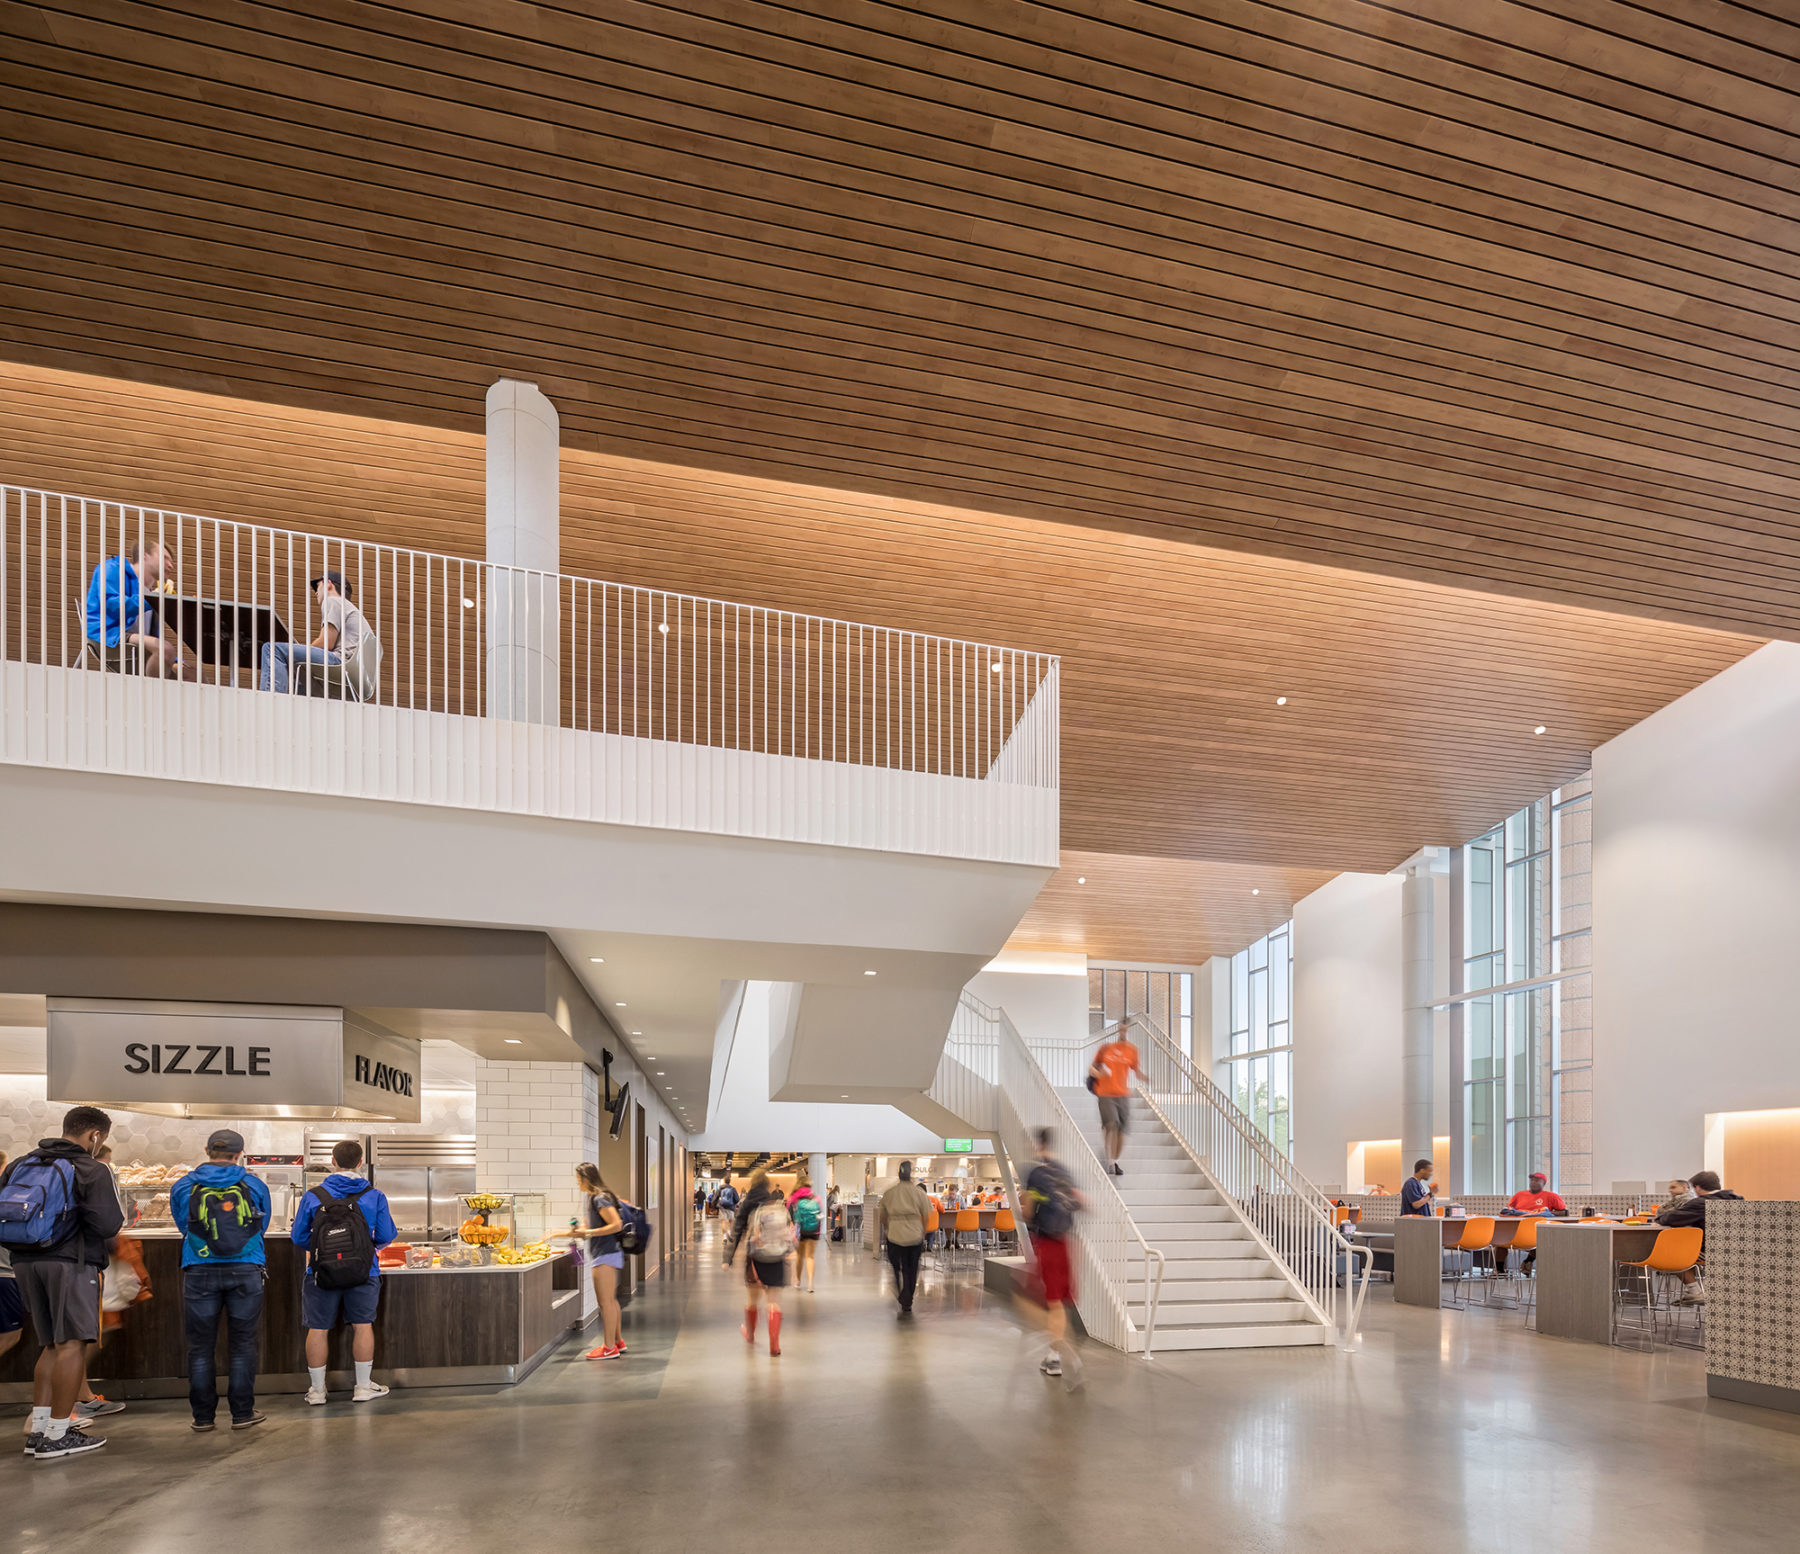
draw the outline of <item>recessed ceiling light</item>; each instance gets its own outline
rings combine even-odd
[[[468,609],[473,609],[476,601],[465,596],[462,601],[463,608]]]
[[[871,969],[869,970],[865,970],[864,975],[870,977],[876,976],[878,971]]]
[[[615,1007],[623,1008],[627,1007],[627,1003],[621,1001],[620,1002],[616,1002]]]
[[[665,634],[669,632],[671,626],[665,621],[660,623],[658,629],[660,633]]]
[[[635,1030],[630,1033],[634,1037],[641,1037],[643,1033]]]
[[[1260,888],[1253,888],[1251,893],[1254,896],[1260,895]]]
[[[506,1044],[511,1044],[515,1045],[522,1044],[522,1040],[514,1038],[506,1038],[505,1040]]]
[[[1076,882],[1083,885],[1087,882],[1085,876],[1080,876]]]
[[[664,1071],[655,1071],[658,1077],[664,1077]]]
[[[1276,706],[1286,706],[1288,698],[1284,695],[1276,698]]]
[[[590,958],[591,963],[598,964],[604,964],[604,958],[596,956]]]
[[[990,665],[991,672],[998,673],[1002,671],[1002,664],[999,662],[995,662]]]
[[[1534,728],[1534,734],[1542,736],[1547,730],[1547,726],[1543,725],[1539,725]]]
[[[845,1093],[840,1096],[841,1099],[848,1099],[850,1098],[848,1093]]]

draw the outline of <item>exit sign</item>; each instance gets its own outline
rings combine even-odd
[[[944,1139],[944,1151],[949,1154],[972,1153],[974,1148],[974,1141],[970,1139]]]

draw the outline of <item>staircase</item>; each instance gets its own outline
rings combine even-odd
[[[1125,1175],[1112,1179],[1142,1238],[1162,1251],[1167,1262],[1153,1337],[1156,1351],[1321,1345],[1332,1336],[1229,1203],[1215,1191],[1178,1139],[1140,1103],[1136,1105],[1121,1162]],[[1106,1158],[1093,1097],[1083,1089],[1058,1089],[1058,1095],[1097,1159]],[[1135,1305],[1142,1299],[1142,1273],[1127,1274],[1127,1299]]]

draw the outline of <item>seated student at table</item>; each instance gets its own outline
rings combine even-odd
[[[1670,1228],[1699,1227],[1703,1232],[1703,1248],[1707,1204],[1713,1200],[1742,1201],[1741,1196],[1723,1187],[1719,1175],[1711,1170],[1694,1173],[1689,1179],[1694,1195],[1683,1202],[1666,1207],[1657,1217],[1657,1223]],[[1704,1304],[1706,1297],[1697,1287],[1698,1273],[1690,1268],[1677,1276],[1685,1287],[1677,1303],[1683,1305]]]
[[[1400,1214],[1404,1216],[1431,1216],[1435,1211],[1435,1186],[1429,1183],[1434,1169],[1432,1160],[1422,1159],[1416,1162],[1413,1173],[1402,1186]]]
[[[368,701],[375,695],[381,654],[380,640],[352,600],[354,592],[340,573],[329,572],[311,582],[321,615],[321,629],[310,644],[264,642],[258,688],[282,694],[310,695],[335,682],[358,701]]]
[[[1512,1194],[1507,1207],[1509,1214],[1516,1217],[1567,1215],[1568,1211],[1566,1203],[1558,1194],[1548,1189],[1548,1178],[1544,1172],[1532,1172],[1529,1179],[1530,1188]],[[1507,1260],[1507,1248],[1498,1248],[1494,1253],[1496,1272],[1504,1272]],[[1536,1258],[1534,1249],[1526,1254],[1524,1266],[1530,1267]]]
[[[157,541],[141,539],[129,549],[129,556],[113,556],[97,565],[91,577],[83,608],[86,638],[105,662],[109,650],[120,667],[135,666],[125,649],[135,650],[137,662],[148,675],[194,679],[193,666],[184,664],[178,648],[162,636],[163,625],[153,597],[173,567],[169,549]]]

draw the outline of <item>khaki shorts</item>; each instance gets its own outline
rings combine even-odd
[[[1127,1132],[1129,1124],[1129,1097],[1115,1097],[1101,1096],[1097,1098],[1102,1128],[1115,1129],[1121,1133]]]

